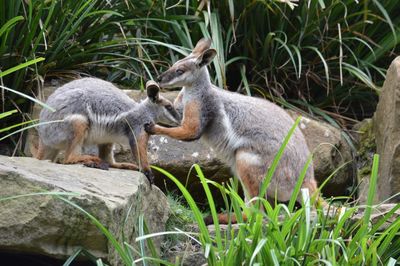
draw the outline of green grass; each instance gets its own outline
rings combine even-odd
[[[211,236],[205,226],[201,216],[198,212],[198,208],[188,192],[173,176],[161,169],[154,168],[173,180],[181,190],[188,204],[195,214],[195,223],[199,225],[200,234],[196,239],[202,243],[203,251],[210,265],[273,265],[385,265],[395,263],[400,255],[400,218],[396,218],[389,227],[381,231],[382,224],[393,216],[395,211],[400,208],[400,204],[396,205],[393,210],[380,218],[371,225],[370,220],[371,211],[373,207],[372,201],[376,192],[377,170],[379,156],[375,155],[371,178],[371,184],[368,199],[363,218],[358,220],[350,219],[364,206],[352,206],[346,203],[336,215],[327,215],[319,208],[315,209],[317,214],[313,215],[312,199],[305,190],[301,192],[304,200],[301,207],[291,211],[285,204],[278,204],[272,207],[266,200],[259,198],[255,201],[261,203],[265,209],[265,213],[252,206],[246,206],[238,196],[234,182],[225,187],[204,178],[199,167],[194,166],[207,194],[209,184],[217,186],[228,199],[230,203],[227,209],[231,209],[239,218],[242,212],[246,213],[249,218],[247,222],[241,222],[236,226],[229,224],[226,231],[221,229],[216,219],[214,219],[215,235]],[[215,218],[216,210],[212,197],[208,197],[211,213]],[[297,199],[296,194],[291,200]]]

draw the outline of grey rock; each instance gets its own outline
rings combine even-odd
[[[352,130],[357,146],[357,156],[356,160],[357,166],[357,175],[358,197],[358,202],[361,204],[365,204],[367,200],[373,161],[373,157],[376,152],[375,134],[373,128],[373,123],[372,119],[365,119],[354,125]]]
[[[122,243],[122,231],[125,241],[133,246],[137,247],[135,239],[138,233],[138,220],[140,215],[144,215],[145,220],[151,232],[165,231],[165,224],[169,215],[169,207],[165,195],[156,187],[150,189],[147,179],[139,172],[124,170],[113,170],[106,171],[89,168],[79,165],[61,165],[24,157],[10,157],[0,156],[0,200],[0,230],[0,250],[40,254],[52,257],[65,259],[76,251],[79,247],[83,247],[94,255],[104,259],[112,265],[121,265],[120,258],[108,240],[83,212],[60,199],[56,196],[42,195],[29,196],[6,200],[3,198],[39,192],[73,192],[78,194],[63,197],[73,202],[95,217]],[[159,247],[161,239],[157,239],[156,242]]]
[[[180,263],[177,265],[192,266],[199,266],[203,265],[207,263],[207,261],[203,253],[203,249],[202,249],[201,245],[194,241],[189,240],[185,242],[180,242],[166,251],[163,257],[168,261],[172,263]]]
[[[377,153],[380,154],[379,179],[377,190],[377,201],[381,201],[386,199],[400,191],[400,134],[400,57],[397,57],[391,64],[387,72],[385,81],[380,93],[379,100],[376,111],[373,118],[374,131],[376,137]],[[395,201],[399,201],[400,197],[398,196],[392,200]]]

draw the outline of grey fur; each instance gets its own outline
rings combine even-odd
[[[266,173],[287,134],[294,122],[284,109],[266,100],[230,92],[218,88],[212,85],[207,68],[202,66],[212,62],[213,56],[209,59],[210,49],[203,43],[200,48],[207,54],[207,62],[202,62],[202,55],[197,46],[192,54],[176,63],[168,70],[161,75],[158,80],[161,87],[168,88],[183,86],[181,91],[174,104],[177,110],[181,110],[192,101],[200,101],[200,128],[197,135],[216,151],[220,158],[227,163],[235,174],[237,150],[249,150],[248,158],[256,160],[261,157],[262,173]],[[279,201],[289,201],[298,178],[310,155],[310,152],[302,132],[297,128],[287,146],[280,161],[270,185],[267,193],[268,197],[274,198],[276,194]],[[313,167],[310,163],[303,185],[316,186]],[[257,176],[258,180],[252,180],[260,185],[265,175]],[[185,69],[188,73],[176,74],[176,69]]]

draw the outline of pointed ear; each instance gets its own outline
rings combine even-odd
[[[192,51],[192,54],[200,54],[206,50],[210,48],[211,44],[211,40],[206,38],[201,38],[197,43],[195,47]]]
[[[159,92],[160,88],[158,84],[155,82],[151,80],[149,80],[146,84],[146,89],[148,98],[153,102],[154,102],[158,101],[159,97]]]
[[[216,55],[217,54],[216,50],[211,48],[206,50],[201,54],[200,54],[196,60],[196,64],[198,67],[202,67],[206,65],[210,64]]]

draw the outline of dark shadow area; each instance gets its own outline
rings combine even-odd
[[[0,264],[4,266],[28,266],[26,265],[33,266],[52,266],[63,265],[67,259],[57,259],[41,255],[33,254],[25,254],[9,252],[4,251],[0,251]],[[96,265],[94,262],[86,260],[75,260],[69,265],[78,266],[91,266]]]

